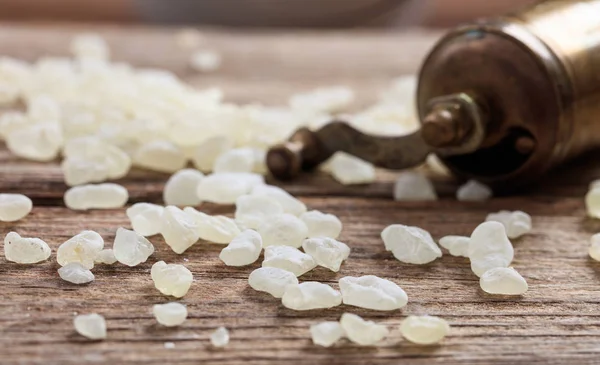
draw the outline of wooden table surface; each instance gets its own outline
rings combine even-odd
[[[117,227],[129,225],[123,210],[72,212],[63,207],[62,194],[66,189],[57,163],[43,164],[21,161],[2,150],[0,157],[0,192],[20,192],[31,196],[36,204],[32,214],[20,222],[0,224],[2,236],[13,229],[23,235],[44,238],[54,250],[51,261],[23,267],[0,259],[0,364],[138,363],[143,364],[388,364],[599,363],[600,349],[600,264],[587,257],[588,236],[600,229],[600,224],[585,218],[583,199],[588,183],[600,175],[600,169],[594,167],[598,154],[586,157],[547,177],[543,184],[517,196],[496,198],[486,203],[461,203],[452,198],[457,182],[434,176],[442,200],[424,204],[391,201],[392,173],[382,171],[376,184],[346,188],[321,175],[306,176],[285,186],[310,207],[338,215],[345,226],[341,238],[351,246],[353,253],[337,275],[319,267],[301,278],[333,283],[341,276],[373,274],[393,280],[407,291],[410,304],[400,311],[379,312],[343,306],[327,310],[299,312],[286,309],[276,299],[247,287],[247,276],[260,262],[244,268],[227,267],[217,258],[222,245],[198,244],[180,256],[173,253],[158,236],[151,239],[157,250],[147,263],[131,268],[119,265],[95,267],[96,281],[81,287],[59,280],[54,253],[59,244],[85,228],[99,231],[110,247]],[[172,29],[103,27],[96,29],[106,36],[114,51],[114,58],[140,66],[169,68],[196,86],[221,86],[231,102],[283,103],[291,93],[321,85],[344,84],[355,88],[363,105],[367,105],[393,77],[417,71],[420,61],[439,34],[428,32],[385,33],[358,31],[327,33],[289,32],[205,31],[207,44],[223,53],[224,67],[214,74],[198,75],[187,68],[188,55],[174,45]],[[481,291],[467,259],[446,255],[430,264],[419,266],[400,263],[384,250],[379,234],[385,226],[395,223],[421,226],[436,238],[450,234],[468,235],[487,213],[503,209],[521,209],[533,215],[534,232],[514,242],[515,254],[514,267],[528,280],[530,290],[520,298],[487,295]],[[159,327],[151,313],[151,305],[169,301],[154,288],[149,273],[152,264],[157,260],[185,264],[196,278],[188,294],[180,301],[188,306],[190,317],[180,328]],[[4,24],[0,26],[0,49],[3,54],[34,60],[42,55],[65,55],[69,38],[87,27],[46,25],[29,26]],[[313,346],[307,328],[318,321],[338,319],[343,312],[352,312],[388,325],[392,333],[379,347],[359,347],[344,341],[329,349]],[[446,318],[453,328],[441,345],[422,347],[403,340],[397,327],[408,314],[430,314]],[[166,175],[135,171],[121,182],[129,189],[132,201],[159,201]],[[71,323],[75,313],[98,312],[107,317],[108,340],[91,342],[75,334]],[[212,349],[207,338],[221,324],[231,329],[231,342],[225,350]],[[200,208],[210,213],[232,214],[232,207],[205,205]],[[165,349],[164,342],[174,342],[175,348]]]

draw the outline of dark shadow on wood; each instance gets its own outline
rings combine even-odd
[[[527,195],[563,196],[576,197],[583,197],[588,190],[589,183],[596,179],[600,179],[600,149],[588,152],[557,167],[546,175],[541,177],[537,183],[522,190],[520,194]]]

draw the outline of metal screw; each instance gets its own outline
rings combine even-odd
[[[468,130],[465,126],[464,115],[461,111],[460,106],[456,105],[450,105],[446,104],[435,107],[424,119],[421,129],[421,134],[424,141],[429,145],[433,147],[443,147],[452,146],[460,144],[466,135]]]

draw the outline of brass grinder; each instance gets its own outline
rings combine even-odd
[[[417,95],[417,105],[421,129],[410,135],[395,137],[372,136],[364,134],[341,121],[335,121],[316,131],[301,128],[285,144],[273,147],[267,155],[267,164],[274,176],[283,179],[293,178],[302,170],[311,170],[337,151],[344,151],[384,168],[403,169],[421,164],[431,152],[436,154],[453,173],[462,178],[473,178],[498,190],[510,189],[533,181],[558,164],[587,150],[600,146],[600,0],[559,1],[551,0],[540,2],[515,14],[475,22],[452,30],[438,42],[426,59],[420,71]]]

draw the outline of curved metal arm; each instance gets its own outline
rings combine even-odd
[[[423,162],[431,151],[430,147],[424,142],[419,131],[406,136],[394,137],[373,136],[362,133],[344,122],[334,121],[313,132],[306,128],[300,129],[294,133],[287,143],[271,148],[267,155],[267,165],[274,176],[283,179],[289,179],[298,175],[301,170],[310,170],[326,160],[339,150],[345,152],[370,162],[377,166],[392,169],[402,169],[415,166]]]

